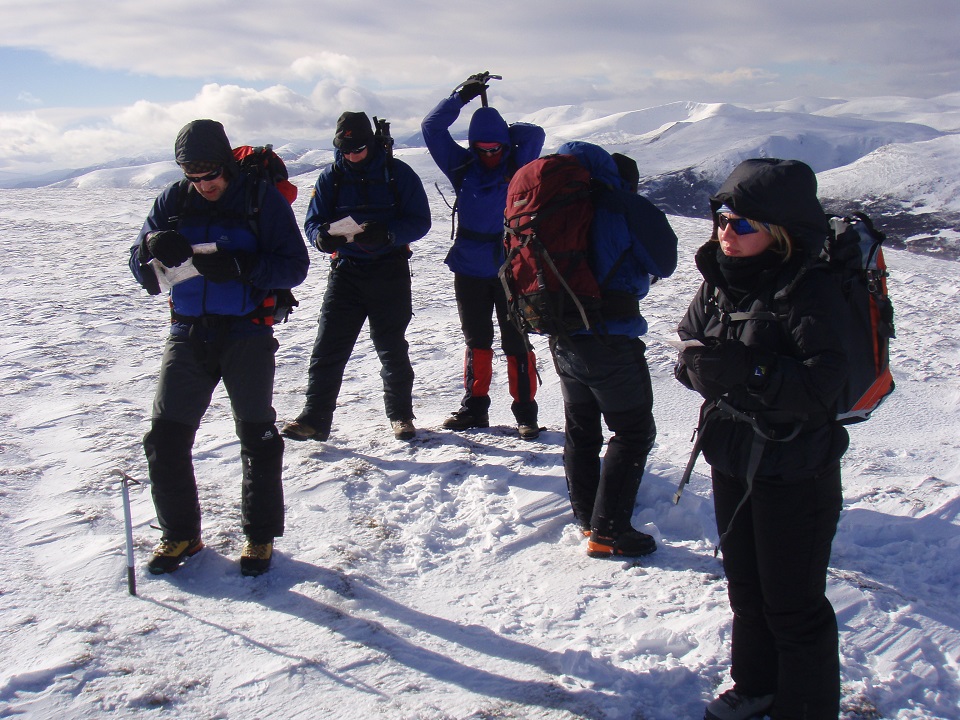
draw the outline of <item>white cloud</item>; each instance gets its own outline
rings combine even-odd
[[[872,0],[813,0],[800,4],[785,0],[745,0],[737,4],[659,3],[612,0],[599,6],[572,0],[538,0],[518,5],[501,0],[463,9],[435,0],[418,0],[363,9],[328,1],[274,0],[269,7],[217,0],[201,4],[179,0],[151,5],[131,0],[112,0],[93,25],[90,20],[93,2],[0,0],[4,13],[0,44],[38,48],[58,57],[100,67],[153,75],[249,82],[331,81],[378,90],[400,87],[422,92],[448,86],[484,67],[542,95],[558,96],[588,79],[600,95],[628,96],[638,91],[674,92],[651,101],[688,98],[710,77],[734,77],[745,67],[778,81],[757,89],[749,81],[723,89],[744,94],[726,100],[785,99],[796,94],[795,68],[810,67],[814,81],[841,95],[910,94],[928,96],[950,91],[960,77],[957,65],[960,4],[953,0],[922,0],[918,3],[877,3]],[[673,82],[649,86],[647,77],[669,77]]]
[[[952,91],[959,85],[960,4],[954,0],[921,0],[916,4],[823,0],[744,0],[733,5],[615,0],[598,5],[572,0],[534,0],[521,4],[492,0],[482,6],[458,6],[438,0],[413,0],[358,9],[337,1],[274,0],[269,7],[230,0],[174,0],[151,4],[135,0],[31,0],[1,0],[0,46],[37,48],[59,59],[143,76],[142,93],[122,107],[93,112],[50,107],[49,94],[39,87],[25,87],[21,100],[47,99],[33,114],[0,116],[0,167],[55,153],[83,165],[88,157],[166,151],[180,125],[199,116],[220,118],[237,139],[325,142],[342,110],[362,110],[392,119],[396,135],[415,132],[424,113],[468,74],[484,69],[505,76],[489,90],[491,101],[507,115],[572,104],[608,111],[648,108],[673,101],[766,103],[799,97],[932,96]],[[198,92],[177,102],[159,102],[150,94],[152,77],[194,78]]]

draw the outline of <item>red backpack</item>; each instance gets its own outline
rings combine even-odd
[[[291,205],[295,202],[298,192],[298,187],[290,182],[288,172],[282,159],[273,149],[271,144],[257,147],[246,145],[233,148],[233,154],[238,163],[241,172],[252,176],[257,179],[264,179],[275,186]]]
[[[552,335],[563,335],[579,329],[590,328],[598,316],[601,304],[601,290],[588,261],[593,204],[590,199],[590,173],[573,156],[552,154],[535,160],[518,169],[509,183],[506,200],[504,241],[506,258],[499,272],[507,296],[511,318],[520,331]]]

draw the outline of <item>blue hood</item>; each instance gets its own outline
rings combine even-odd
[[[613,188],[625,188],[619,175],[616,163],[610,154],[601,147],[587,142],[579,141],[564,143],[557,151],[558,154],[573,155],[590,173],[592,178],[604,183]]]
[[[476,142],[498,142],[509,147],[511,143],[508,125],[497,110],[491,107],[481,107],[476,110],[471,118],[468,133],[468,140],[471,145]]]

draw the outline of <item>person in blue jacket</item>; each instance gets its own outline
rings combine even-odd
[[[404,333],[412,317],[410,243],[424,237],[431,227],[430,207],[420,178],[406,163],[392,157],[364,112],[344,112],[339,119],[333,143],[336,149],[334,162],[319,174],[305,219],[306,236],[320,251],[332,254],[331,267],[318,322],[319,328],[309,364],[305,405],[297,419],[285,424],[280,432],[289,439],[326,441],[329,436],[344,371],[364,322],[369,320],[370,336],[380,361],[386,414],[396,439],[409,440],[416,436],[412,398],[414,374]],[[336,223],[349,217],[363,228],[360,233],[343,235]]]
[[[454,274],[455,294],[461,326],[466,346],[463,376],[465,392],[459,409],[442,423],[446,429],[488,428],[492,371],[494,328],[492,317],[495,313],[500,331],[501,348],[507,360],[509,390],[520,437],[531,440],[539,437],[538,408],[535,398],[538,382],[535,356],[526,339],[509,321],[505,294],[497,273],[505,258],[502,239],[507,187],[515,170],[539,156],[545,137],[544,129],[529,123],[507,124],[495,108],[483,106],[473,112],[468,131],[468,147],[460,146],[451,135],[449,129],[469,102],[485,92],[489,72],[473,75],[433,109],[422,122],[422,133],[429,152],[456,192],[457,223],[453,245],[444,261]]]
[[[595,277],[604,279],[602,317],[595,327],[550,338],[550,346],[563,393],[565,420],[564,468],[574,516],[588,541],[587,552],[591,557],[644,556],[657,550],[654,538],[633,528],[631,520],[646,461],[656,437],[651,380],[645,357],[645,346],[640,337],[647,331],[647,322],[639,311],[639,303],[649,292],[650,276],[668,277],[677,265],[677,238],[663,213],[644,198],[629,190],[632,182],[621,177],[613,157],[601,147],[585,142],[571,142],[560,147],[557,153],[573,155],[590,171],[593,185],[594,216],[591,227],[592,241],[588,261]],[[601,462],[603,439],[601,418],[612,433]]]
[[[150,429],[144,440],[152,493],[162,537],[147,566],[153,574],[169,573],[202,549],[200,508],[192,458],[193,441],[213,392],[222,379],[229,396],[239,439],[242,468],[241,519],[246,540],[241,558],[241,573],[255,576],[269,569],[274,539],[284,531],[282,472],[283,442],[275,426],[276,415],[272,403],[277,344],[272,331],[275,290],[291,289],[305,280],[310,262],[292,208],[276,188],[240,172],[222,124],[205,118],[186,124],[175,141],[175,157],[186,178],[167,187],[155,202],[130,252],[129,265],[136,279],[153,296],[162,292],[154,266],[194,271],[170,289],[172,321],[161,364]],[[251,217],[253,198],[259,198],[259,217]]]

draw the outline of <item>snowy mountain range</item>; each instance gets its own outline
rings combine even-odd
[[[801,159],[811,165],[819,176],[821,198],[826,209],[839,214],[861,209],[872,215],[889,235],[888,245],[955,258],[960,254],[960,127],[960,92],[929,100],[905,98],[869,98],[852,101],[818,98],[800,98],[770,106],[749,107],[720,103],[681,102],[606,115],[580,106],[553,107],[506,119],[537,123],[548,131],[544,152],[552,151],[568,140],[586,140],[635,158],[641,170],[641,192],[670,214],[703,218],[707,213],[707,198],[740,160],[763,156]],[[135,160],[119,159],[96,168],[85,168],[18,182],[18,186],[102,187],[115,186],[160,188],[179,174],[169,157],[146,157]],[[313,148],[280,140],[274,144],[288,164],[292,176],[313,171],[331,160],[327,139]],[[397,138],[397,147],[411,149],[424,147],[419,132]],[[461,122],[460,137],[465,139],[465,124]]]

